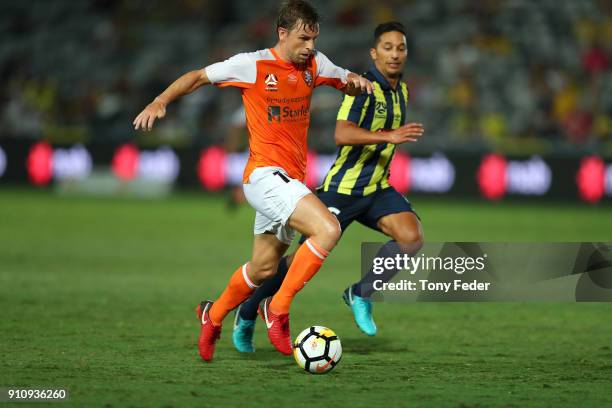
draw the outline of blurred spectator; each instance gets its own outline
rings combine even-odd
[[[606,53],[599,43],[595,41],[582,55],[582,63],[583,69],[587,72],[591,74],[598,74],[604,71],[609,69],[609,61],[608,57]]]

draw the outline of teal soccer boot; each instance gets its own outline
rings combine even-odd
[[[253,343],[253,336],[255,324],[255,320],[245,320],[241,318],[239,314],[240,310],[240,305],[236,311],[235,316],[232,336],[233,344],[238,351],[244,353],[251,353],[255,351]]]
[[[353,293],[352,284],[344,291],[343,296],[344,301],[351,309],[353,313],[355,321],[360,330],[369,336],[374,336],[377,332],[377,328],[372,316],[372,304],[370,299],[358,296]]]

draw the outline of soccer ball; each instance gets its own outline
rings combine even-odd
[[[315,374],[322,374],[331,371],[340,361],[342,354],[342,349],[340,340],[336,334],[330,329],[322,326],[311,326],[300,333],[296,338],[293,346],[294,350],[293,352],[295,360],[300,367],[309,372]]]

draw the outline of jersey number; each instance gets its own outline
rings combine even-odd
[[[278,176],[286,183],[289,183],[290,181],[285,175],[278,171],[276,171],[272,174]]]

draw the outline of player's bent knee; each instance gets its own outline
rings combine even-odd
[[[412,244],[423,243],[423,238],[422,234],[418,231],[403,230],[398,232],[394,237],[396,241],[401,243]]]
[[[318,224],[315,233],[310,236],[314,241],[316,243],[328,251],[331,251],[335,246],[339,240],[341,235],[341,231],[340,226],[336,218],[332,216],[328,219],[321,220]]]
[[[324,228],[324,232],[326,239],[332,242],[337,243],[340,238],[341,234],[341,230],[340,225],[338,221],[335,217],[330,218],[332,219],[326,220]]]
[[[422,247],[424,243],[424,238],[422,232],[418,229],[405,228],[395,232],[393,235],[394,240],[399,244],[407,247],[410,252],[414,253],[419,251]]]

